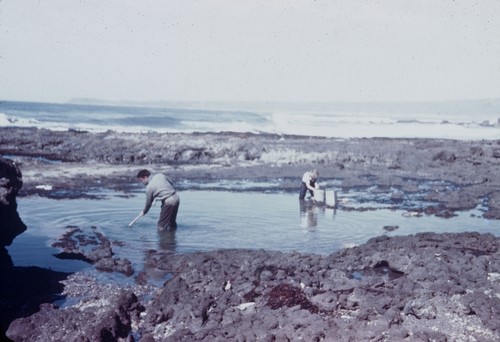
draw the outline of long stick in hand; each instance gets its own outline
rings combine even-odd
[[[138,220],[143,216],[142,211],[138,216],[131,221],[128,226],[131,226]]]

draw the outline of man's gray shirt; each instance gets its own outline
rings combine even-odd
[[[155,199],[161,201],[171,196],[176,192],[169,178],[162,174],[157,174],[150,177],[146,186],[146,203],[143,211],[145,215],[149,210],[151,208],[152,204]]]

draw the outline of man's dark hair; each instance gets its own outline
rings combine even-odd
[[[142,178],[149,177],[151,173],[150,172],[150,171],[146,169],[142,169],[144,170],[139,171],[137,175],[137,178]]]

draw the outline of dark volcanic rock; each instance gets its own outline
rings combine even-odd
[[[263,251],[242,251],[232,250],[181,256],[170,256],[162,262],[176,274],[147,310],[146,318],[142,325],[142,334],[158,341],[249,340],[272,340],[379,341],[462,340],[495,341],[500,338],[500,298],[500,267],[499,240],[491,235],[480,235],[475,233],[453,234],[429,234],[408,237],[376,238],[359,247],[343,250],[327,257]]]
[[[16,197],[23,184],[21,171],[13,161],[6,159],[0,157],[0,246],[6,246],[10,245],[15,237],[25,231],[27,228],[18,215]]]
[[[67,340],[112,341],[122,339],[148,341],[215,341],[231,340],[298,341],[499,341],[500,334],[500,240],[489,234],[468,233],[452,234],[421,233],[414,236],[375,238],[360,246],[343,250],[327,256],[254,250],[228,250],[180,255],[150,251],[147,255],[149,267],[169,271],[171,276],[159,292],[135,293],[140,288],[124,290],[105,284],[97,286],[81,277],[65,280],[66,289],[83,297],[76,305],[61,308],[45,305],[35,315],[13,321],[6,336],[23,341]]]

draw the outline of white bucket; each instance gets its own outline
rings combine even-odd
[[[325,190],[317,189],[315,190],[314,191],[314,200],[321,203],[325,202]]]
[[[325,196],[325,201],[327,206],[330,207],[336,207],[337,201],[337,195],[335,190],[327,190]]]

